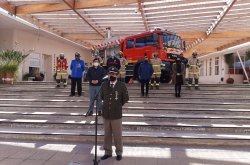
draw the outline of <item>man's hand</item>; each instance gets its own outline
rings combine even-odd
[[[97,84],[98,82],[98,80],[92,80],[91,83],[93,84]]]

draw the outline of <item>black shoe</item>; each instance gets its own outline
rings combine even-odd
[[[64,85],[64,87],[65,89],[67,85]]]
[[[73,94],[68,95],[71,97],[76,96]]]
[[[180,92],[179,94],[178,92],[177,97],[181,97]]]
[[[55,86],[58,88],[61,86],[59,85]]]
[[[105,160],[113,156],[109,155],[105,155],[101,157],[101,160]]]
[[[102,116],[102,111],[98,111],[98,116]]]
[[[87,114],[87,116],[93,116],[93,111],[89,111]]]
[[[122,160],[122,155],[117,155],[116,160],[118,161]]]

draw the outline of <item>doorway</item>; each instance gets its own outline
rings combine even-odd
[[[48,81],[53,81],[53,77],[52,73],[53,69],[52,68],[53,66],[52,57],[51,55],[47,55],[43,54],[44,60],[44,71],[45,79],[43,80]]]

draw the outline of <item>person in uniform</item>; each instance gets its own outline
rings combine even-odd
[[[172,84],[176,85],[175,86],[175,96],[177,97],[181,97],[180,92],[181,94],[181,85],[183,85],[185,76],[185,64],[182,62],[180,57],[177,57],[175,63],[173,63],[172,67],[173,75],[172,80]]]
[[[151,79],[151,83],[150,84],[152,90],[155,85],[156,89],[159,89],[160,84],[161,70],[161,66],[162,62],[160,58],[158,57],[158,53],[156,52],[154,53],[153,54],[153,59],[151,59],[151,61],[153,68],[154,72]]]
[[[68,77],[67,70],[68,66],[67,61],[65,58],[65,57],[63,53],[60,53],[59,58],[57,56],[56,69],[56,78],[57,86],[55,87],[60,87],[60,83],[63,82],[63,86],[66,87],[67,85],[67,81]]]
[[[119,71],[121,67],[120,61],[116,56],[115,58],[115,53],[113,52],[111,52],[110,58],[107,59],[107,61],[106,66],[107,64],[107,69],[108,69],[112,66],[116,67]]]
[[[108,71],[109,77],[109,81],[104,82],[101,89],[101,98],[103,101],[103,106],[102,113],[104,128],[104,148],[105,152],[104,156],[101,157],[101,160],[104,160],[112,156],[112,137],[114,137],[114,141],[116,149],[115,151],[117,156],[116,157],[116,158],[119,162],[122,158],[123,149],[122,136],[122,107],[124,104],[128,102],[129,98],[128,92],[125,83],[121,82],[117,80],[119,74],[119,70],[116,68],[112,66],[113,67],[110,67]]]
[[[123,52],[120,51],[119,55],[120,53],[120,60],[121,66],[120,71],[121,81],[124,82],[125,82],[126,72],[126,67],[128,64],[127,60],[126,59],[123,55]]]
[[[193,79],[195,80],[195,89],[199,89],[199,83],[198,85],[199,75],[199,69],[201,65],[198,59],[197,58],[197,52],[193,52],[192,54],[192,58],[190,59],[189,60],[187,65],[188,69],[188,75],[189,79],[188,86],[189,90],[191,88]]]

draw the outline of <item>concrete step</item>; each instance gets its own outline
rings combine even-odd
[[[192,114],[170,114],[166,115],[158,114],[138,114],[124,113],[123,116],[123,120],[127,122],[135,122],[133,121],[140,122],[167,122],[180,123],[184,122],[189,123],[197,123],[218,124],[250,124],[250,117],[241,116],[233,115],[210,115],[202,114],[204,115]],[[20,111],[22,112],[14,111],[0,111],[1,116],[0,121],[6,121],[27,120],[25,119],[30,120],[47,121],[47,122],[51,121],[55,121],[59,119],[61,123],[67,123],[67,121],[80,121],[87,120],[86,116],[84,115],[87,113],[77,113],[69,112],[71,113],[59,112],[52,112],[46,111],[48,112]],[[94,118],[92,117],[88,117],[88,119],[90,118]],[[100,121],[102,121],[102,118],[100,118]]]
[[[152,121],[129,121],[125,118],[123,122],[123,129],[126,130],[149,131],[149,132],[160,131],[187,131],[197,133],[235,133],[250,134],[250,125],[245,124],[239,121],[235,121],[235,123],[232,121],[226,123],[212,122],[214,123],[201,122],[181,121],[183,122],[171,121],[166,122]],[[89,117],[87,118],[83,117],[80,119],[71,119],[73,118],[63,119],[54,117],[53,119],[47,118],[38,118],[40,119],[32,118],[31,119],[27,118],[8,119],[9,118],[0,118],[0,126],[18,127],[27,128],[52,128],[56,130],[61,129],[77,129],[86,130],[93,129],[95,121],[94,122],[94,117]],[[100,118],[98,123],[99,129],[103,130],[102,119]]]
[[[162,131],[158,132],[156,131],[152,132],[144,131],[123,131],[123,142],[129,144],[137,144],[141,143],[150,144],[186,144],[188,145],[192,144],[199,145],[197,144],[208,145],[224,145],[228,146],[237,145],[250,145],[250,135],[246,135],[239,133],[235,134],[213,133],[204,133],[206,134],[200,133],[201,134],[195,133],[190,133],[185,131],[181,132],[169,131]],[[28,128],[30,129],[22,128],[18,128],[0,127],[0,138],[6,140],[39,140],[62,141],[67,141],[74,142],[72,141],[83,142],[94,142],[94,130],[75,130],[63,129],[57,130],[45,128]],[[103,142],[103,131],[98,131],[98,142]]]
[[[143,107],[129,107],[125,105],[122,110],[126,113],[143,113],[148,114],[153,113],[170,114],[174,113],[187,114],[214,114],[231,115],[229,114],[236,115],[250,115],[250,109],[248,108],[223,108],[195,107],[179,107],[181,106],[175,107],[167,107],[169,106],[163,107],[155,107],[151,106]],[[0,104],[0,110],[3,111],[18,111],[22,110],[29,111],[41,111],[39,112],[48,111],[54,111],[73,112],[78,111],[85,112],[90,108],[86,105],[87,106],[81,106],[77,105],[73,106],[63,105],[36,105],[16,104]]]

